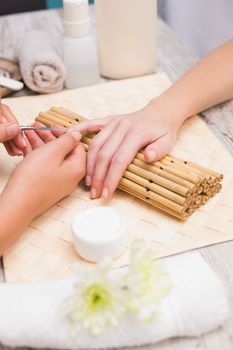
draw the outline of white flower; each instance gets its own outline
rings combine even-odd
[[[126,310],[125,307],[125,291],[121,287],[119,280],[111,271],[111,260],[105,259],[104,261],[95,267],[87,268],[82,267],[78,269],[77,278],[74,288],[74,295],[67,300],[66,305],[66,309],[68,313],[71,324],[71,331],[74,336],[78,334],[82,330],[86,330],[93,335],[99,335],[105,332],[108,327],[114,327],[118,325],[119,321],[123,316]]]
[[[157,261],[153,252],[147,248],[145,242],[142,240],[137,240],[133,242],[131,249],[131,264],[126,279],[126,283],[128,290],[128,307],[130,311],[136,314],[141,319],[145,321],[151,321],[158,311],[161,300],[167,295],[171,288],[168,275],[164,270],[161,264]]]
[[[65,307],[68,314],[71,325],[71,335],[76,336],[81,330],[85,330],[95,336],[105,333],[109,327],[115,327],[119,325],[119,321],[127,314],[133,313],[136,316],[146,322],[151,321],[158,311],[162,299],[167,295],[170,290],[168,275],[164,270],[162,266],[155,258],[154,253],[147,248],[144,240],[137,240],[132,243],[130,264],[128,269],[111,270],[111,259],[105,259],[99,264],[92,268],[80,266],[76,268],[76,281],[74,285],[74,293],[66,302]]]

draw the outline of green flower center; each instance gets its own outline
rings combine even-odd
[[[111,304],[111,296],[109,290],[102,285],[97,283],[90,286],[85,290],[84,295],[88,312],[89,313],[93,313],[110,306]]]

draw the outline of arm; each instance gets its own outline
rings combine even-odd
[[[177,132],[184,121],[191,116],[211,106],[229,99],[233,97],[233,39],[221,47],[211,53],[201,60],[188,71],[185,75],[159,96],[154,99],[146,106],[137,112],[119,116],[111,116],[81,123],[77,128],[82,134],[101,131],[93,140],[88,150],[86,180],[86,184],[91,186],[91,197],[96,198],[100,196],[105,197],[110,197],[116,188],[127,166],[133,159],[138,150],[145,147],[144,155],[145,161],[152,162],[158,160],[168,153],[175,141]]]
[[[81,135],[77,132],[70,132],[51,142],[43,145],[29,154],[25,158],[16,168],[12,174],[3,192],[0,197],[0,257],[10,244],[16,240],[32,219],[40,214],[59,200],[72,192],[76,187],[78,183],[84,175],[85,171],[85,152],[83,148],[79,143]]]
[[[152,104],[157,103],[164,105],[168,104],[172,109],[169,113],[176,114],[176,118],[183,120],[208,108],[219,103],[233,98],[233,40],[231,40],[207,55],[196,64],[180,79],[176,82],[167,90],[163,94],[151,101]]]

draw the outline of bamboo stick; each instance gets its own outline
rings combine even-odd
[[[208,180],[212,180],[213,178],[211,175],[204,171],[197,168],[193,166],[187,165],[186,162],[177,158],[177,160],[172,157],[173,156],[167,155],[164,158],[165,160],[171,164],[172,164],[177,167],[180,167],[185,170],[190,172],[194,172],[199,176]]]
[[[83,117],[63,107],[51,107],[51,110],[60,114],[63,116],[69,116],[71,118],[75,120],[81,121],[85,121],[87,119]]]
[[[49,110],[51,111],[46,112],[46,114],[50,115],[59,119],[59,120],[61,119],[61,115],[59,113]],[[69,122],[71,125],[79,123],[73,119],[69,117],[63,117],[62,120]]]
[[[131,189],[137,193],[144,195],[146,198],[151,199],[155,201],[160,203],[165,206],[172,209],[172,210],[177,212],[181,214],[186,210],[186,207],[180,205],[160,195],[155,193],[150,190],[149,191],[144,187],[134,182],[123,177],[120,182],[120,184],[127,187]]]
[[[37,118],[36,117],[36,121],[46,120],[48,125],[48,122],[50,126],[54,126],[52,125],[57,124],[64,126],[62,127],[70,127],[71,125],[71,124],[64,120],[60,121],[62,120],[59,121],[59,118],[57,118],[53,116],[49,115],[46,113],[41,112]]]
[[[188,218],[189,214],[186,212],[185,212],[182,214],[175,212],[169,208],[166,207],[161,204],[149,199],[144,197],[144,196],[137,193],[136,193],[127,187],[124,186],[120,184],[119,187],[119,189],[123,190],[123,191],[128,193],[144,201],[148,204],[149,204],[174,217],[181,220],[185,220]]]
[[[46,118],[46,119],[54,124],[56,123],[57,125],[60,121],[60,119],[54,116],[44,112],[41,112],[40,115],[41,117]],[[71,123],[66,121],[67,120],[63,119],[62,122],[65,127],[70,127],[71,125]]]
[[[203,192],[204,194],[209,192],[211,188],[210,185],[206,184],[203,186],[202,194]]]
[[[196,186],[192,183],[184,179],[172,174],[167,172],[163,170],[158,167],[156,167],[150,163],[146,163],[144,159],[144,156],[140,153],[138,153],[133,161],[134,164],[142,167],[147,170],[151,171],[176,183],[193,190],[195,191],[196,190]]]
[[[208,195],[201,195],[201,204],[203,205],[208,201],[209,197]]]
[[[156,193],[157,193],[181,205],[187,205],[188,203],[188,199],[179,195],[156,184],[152,183],[149,181],[127,170],[126,170],[124,174],[124,177],[130,180],[135,182],[140,185],[144,186],[144,187],[149,189]]]
[[[154,174],[131,163],[128,167],[127,170],[131,171],[137,175],[141,176],[146,179],[151,181],[158,185],[159,185],[180,195],[185,197],[190,195],[191,194],[190,190],[186,188],[171,181],[161,177],[161,176]]]
[[[158,161],[158,166],[174,174],[191,182],[198,185],[200,184],[203,177],[198,176],[192,172],[186,171],[185,169],[174,166],[173,162],[172,164],[165,160],[167,159],[161,159],[159,163]],[[156,164],[155,162],[154,164]]]
[[[193,162],[189,161],[184,161],[174,156],[170,156],[172,155],[168,156],[173,159],[175,160],[173,161],[178,161],[183,162],[183,164],[193,167],[194,167],[202,171],[207,173],[208,174],[221,180],[223,179],[223,174],[216,172],[212,170],[199,165]]]
[[[47,127],[51,127],[52,126],[51,122],[47,120],[48,119],[41,117],[40,115],[35,118],[36,121],[41,123],[47,126]],[[62,123],[58,124],[61,125],[61,124]]]

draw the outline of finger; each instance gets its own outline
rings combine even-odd
[[[147,146],[144,152],[144,157],[147,162],[153,162],[160,159],[167,154],[170,150],[174,142],[174,140],[170,134],[164,134],[166,135],[162,136],[159,138],[154,142]]]
[[[55,140],[56,138],[50,130],[36,130],[36,133],[44,143],[47,143]],[[34,124],[35,127],[43,127],[44,125],[42,123],[36,122]]]
[[[61,163],[62,164],[65,158],[69,153],[73,151],[75,147],[79,144],[81,136],[82,135],[78,132],[74,131],[72,132],[68,132],[60,137],[60,138],[55,139],[54,141],[44,145],[44,147],[47,147],[46,150],[51,153],[51,156],[56,157]]]
[[[4,142],[4,145],[7,152],[10,156],[15,156],[15,154],[12,149],[11,145],[11,141],[8,141]],[[2,111],[0,108],[0,123],[6,123],[7,125],[7,120],[5,116],[2,113],[1,115]],[[2,105],[1,106],[2,108]]]
[[[110,164],[113,157],[116,152],[122,143],[124,139],[130,124],[128,120],[124,120],[116,126],[114,130],[108,139],[100,150],[96,158],[95,167],[94,172],[92,176],[91,189],[91,198],[96,198],[100,196],[102,191],[105,178],[109,169]]]
[[[18,124],[18,122],[16,118],[13,114],[10,109],[7,105],[2,104],[1,106],[1,110],[3,117],[8,123],[13,124]],[[25,142],[25,140],[22,134],[22,132],[18,132],[16,136],[15,134],[15,143],[16,147],[20,150],[15,152],[22,153],[20,151],[27,146]]]
[[[87,158],[86,179],[86,186],[90,186],[92,182],[92,175],[93,175],[97,160],[97,155],[104,144],[112,134],[115,127],[117,123],[117,121],[115,120],[109,124],[104,128],[94,137],[89,146],[88,151]]]
[[[103,198],[111,197],[123,175],[128,165],[131,163],[139,149],[141,149],[148,142],[146,139],[140,138],[132,130],[126,137],[112,159],[103,187],[102,196]]]
[[[86,163],[86,153],[82,144],[78,144],[68,156],[66,157],[64,162],[62,166],[66,168],[69,173],[71,173],[71,172],[76,176],[78,176],[79,180],[85,175]]]
[[[14,138],[20,132],[21,132],[20,128],[18,124],[0,124],[0,142],[4,142]]]
[[[11,148],[10,141],[6,141],[5,143],[4,141],[4,146],[7,152],[10,156],[14,156],[14,154]]]
[[[106,116],[108,117],[100,118],[92,120],[83,121],[75,125],[75,129],[80,132],[80,133],[85,134],[93,132],[96,132],[100,130],[114,119],[117,117],[115,116]]]
[[[11,149],[13,153],[13,156],[21,156],[23,155],[23,151],[20,149],[18,147],[15,142],[15,139],[8,141],[11,146]]]
[[[51,131],[53,135],[57,138],[63,135],[65,133],[61,132],[54,130],[53,130]],[[52,127],[56,129],[59,129],[64,130],[64,127],[58,124],[53,124],[53,125]],[[74,127],[70,127],[66,129],[68,130],[66,131],[70,130],[73,131],[77,131],[74,129],[75,130],[71,129],[73,130],[70,129]]]
[[[30,145],[32,149],[36,149],[44,145],[44,143],[42,139],[40,137],[35,131],[31,130],[25,130],[24,132]]]
[[[1,106],[1,114],[4,119],[5,117],[5,120],[11,124],[18,124],[18,122],[16,118],[13,114],[8,106],[2,103]]]
[[[14,140],[16,147],[20,150],[22,150],[27,147],[27,144],[25,139],[22,133],[23,132],[21,132],[17,134]]]

